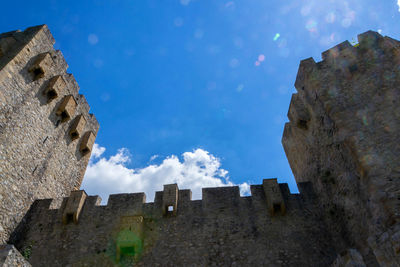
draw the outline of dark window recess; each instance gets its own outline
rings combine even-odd
[[[358,70],[358,68],[357,64],[355,64],[350,66],[349,67],[349,71],[352,73]]]
[[[68,120],[69,119],[69,115],[64,111],[61,113],[61,121],[63,121],[63,122]]]
[[[49,90],[47,93],[47,98],[50,100],[55,99],[57,96],[57,94],[55,90]]]
[[[279,204],[274,204],[273,207],[274,214],[280,213],[281,211],[281,205]]]
[[[298,120],[297,126],[302,129],[307,130],[308,128],[307,121],[305,120]]]
[[[89,150],[88,148],[84,148],[81,152],[83,153],[81,154],[86,154],[90,151]]]
[[[72,140],[74,140],[79,137],[79,134],[75,131],[70,134]]]
[[[35,68],[32,72],[34,76],[34,80],[36,80],[42,78],[44,75],[44,70],[43,72],[42,68]]]
[[[56,127],[58,127],[61,122],[61,120],[57,120],[56,123]]]
[[[72,223],[74,221],[73,218],[73,213],[67,213],[66,216],[66,224]]]

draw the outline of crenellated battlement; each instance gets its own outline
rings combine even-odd
[[[15,234],[17,238],[12,242],[23,252],[28,244],[32,244],[32,251],[41,251],[46,247],[53,251],[61,251],[74,256],[73,262],[87,262],[86,253],[93,255],[93,261],[103,264],[106,258],[112,262],[117,263],[127,257],[127,250],[137,251],[133,256],[134,261],[152,261],[157,253],[167,253],[167,262],[174,262],[173,254],[183,259],[183,251],[190,249],[193,259],[201,259],[210,243],[225,243],[217,251],[229,251],[237,248],[244,251],[263,247],[268,252],[271,265],[283,258],[274,252],[284,247],[293,256],[286,260],[288,263],[305,262],[299,257],[304,251],[299,252],[298,244],[279,243],[282,237],[295,235],[305,242],[317,242],[328,251],[329,237],[319,228],[313,228],[318,217],[312,190],[309,184],[300,184],[301,194],[291,194],[287,184],[278,184],[276,179],[265,179],[261,185],[251,185],[251,196],[240,196],[238,186],[207,188],[203,188],[201,200],[192,200],[190,190],[186,189],[180,190],[176,184],[165,185],[163,191],[157,191],[153,202],[146,202],[145,193],[111,194],[106,205],[101,205],[101,198],[97,196],[87,196],[83,190],[71,192],[71,196],[61,199],[50,199],[36,200],[28,214],[27,219]],[[321,262],[321,258],[315,249],[311,248],[307,260],[311,262]],[[34,265],[39,263],[47,264],[47,258],[42,258],[33,252],[30,262]],[[246,262],[250,258],[237,255],[237,261]],[[60,241],[61,236],[67,236],[74,245],[69,246],[69,241]],[[254,262],[265,262],[265,258],[254,257]],[[169,248],[169,246],[183,246],[181,251]],[[322,261],[333,261],[333,254]],[[52,258],[52,263],[67,262],[65,257],[62,261],[56,262]]]
[[[134,193],[114,194],[110,195],[106,205],[101,205],[101,198],[98,196],[87,196],[84,190],[72,191],[70,196],[63,198],[62,202],[57,199],[51,199],[37,200],[35,209],[39,209],[43,212],[52,210],[51,212],[57,211],[61,216],[59,223],[73,222],[77,224],[80,216],[86,216],[86,213],[101,212],[105,210],[110,210],[153,218],[180,216],[185,216],[186,213],[192,213],[191,208],[199,206],[204,214],[225,213],[237,213],[242,208],[241,205],[250,205],[249,209],[263,209],[265,212],[265,216],[285,216],[287,206],[289,214],[303,205],[313,205],[310,200],[313,193],[311,188],[306,190],[304,188],[308,185],[301,185],[302,194],[291,194],[287,184],[278,184],[276,179],[264,179],[262,185],[251,185],[251,196],[240,196],[239,190],[238,186],[208,188],[203,188],[202,193],[202,199],[198,200],[192,200],[192,194],[190,189],[186,189],[180,190],[176,184],[164,185],[164,191],[156,191],[153,202],[146,202],[146,197],[145,193]]]

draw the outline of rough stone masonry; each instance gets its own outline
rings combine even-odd
[[[79,189],[98,128],[98,124],[83,96],[78,94],[78,85],[71,74],[66,73],[67,66],[60,52],[53,49],[54,40],[47,27],[43,25],[0,35],[0,245],[0,266],[400,266],[400,102],[400,42],[371,31],[358,35],[359,44],[353,45],[346,41],[323,53],[321,62],[316,62],[311,58],[301,61],[295,84],[297,91],[292,97],[288,113],[289,121],[285,126],[282,142],[301,194],[291,194],[286,184],[279,184],[276,179],[264,179],[260,185],[251,185],[251,196],[241,197],[237,187],[203,188],[202,200],[191,200],[191,190],[179,189],[177,184],[164,185],[164,190],[156,193],[154,202],[147,202],[144,193],[110,195],[107,205],[100,205],[101,199],[97,196],[89,196]]]

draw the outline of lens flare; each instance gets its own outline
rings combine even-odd
[[[305,26],[308,31],[311,32],[315,32],[317,31],[317,27],[318,23],[315,20],[311,19],[307,21],[306,26]]]

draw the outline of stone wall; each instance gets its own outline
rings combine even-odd
[[[177,266],[226,266],[400,266],[400,260],[400,133],[400,42],[371,31],[358,36],[359,44],[353,46],[346,41],[322,54],[323,61],[316,63],[312,58],[301,61],[295,85],[298,92],[292,96],[282,142],[301,194],[290,194],[286,184],[278,184],[276,179],[265,179],[261,185],[251,185],[251,196],[240,197],[238,187],[203,188],[203,199],[192,201],[190,190],[179,190],[177,185],[166,185],[163,192],[156,192],[154,202],[146,203],[144,193],[111,195],[106,206],[100,206],[100,197],[87,195],[79,189],[99,126],[84,97],[78,94],[79,87],[71,74],[66,73],[67,65],[61,53],[53,49],[54,39],[45,25],[0,35],[0,244],[7,241],[15,246],[35,266]],[[0,260],[29,266],[11,245],[0,248]]]
[[[71,74],[66,73],[67,65],[61,52],[53,49],[54,40],[47,27],[43,25],[26,29],[22,32],[18,31],[0,34],[0,244],[6,241],[11,233],[26,213],[32,202],[36,199],[67,196],[72,189],[79,189],[90,155],[90,150],[99,127],[95,117],[88,113],[89,107],[83,95],[78,94],[79,87]]]
[[[375,32],[369,31],[358,36],[359,44],[352,46],[347,40],[322,54],[322,61],[317,63],[311,58],[301,61],[295,85],[297,92],[292,98],[288,114],[290,122],[286,124],[282,141],[291,167],[297,182],[310,181],[313,185],[319,200],[320,208],[334,240],[335,248],[339,253],[344,253],[349,248],[355,248],[360,251],[367,265],[400,266],[400,164],[400,42],[388,37],[383,37]]]
[[[0,267],[31,267],[31,265],[19,252],[13,245],[0,245]]]
[[[308,184],[300,185],[301,194],[290,194],[287,184],[277,184],[276,179],[264,180],[263,185],[251,185],[251,197],[240,197],[238,187],[203,188],[203,200],[191,200],[191,190],[178,190],[176,185],[165,186],[163,192],[156,192],[154,203],[145,203],[145,193],[111,195],[106,206],[99,206],[100,198],[96,196],[87,197],[83,191],[73,192],[70,198],[64,200],[59,209],[49,209],[53,200],[39,200],[34,203],[28,216],[26,227],[17,235],[21,238],[14,243],[20,251],[31,248],[30,263],[34,266],[134,266],[197,266],[327,266],[337,258],[329,234],[314,209],[316,202]],[[274,183],[281,197],[275,204],[279,202],[285,206],[285,210],[276,209],[271,213],[267,187]],[[171,188],[177,188],[176,202],[171,201]],[[75,211],[80,211],[76,222],[71,207],[75,207]],[[64,221],[67,210],[72,215]],[[177,207],[173,212],[168,206]],[[82,199],[85,203],[79,206]]]

